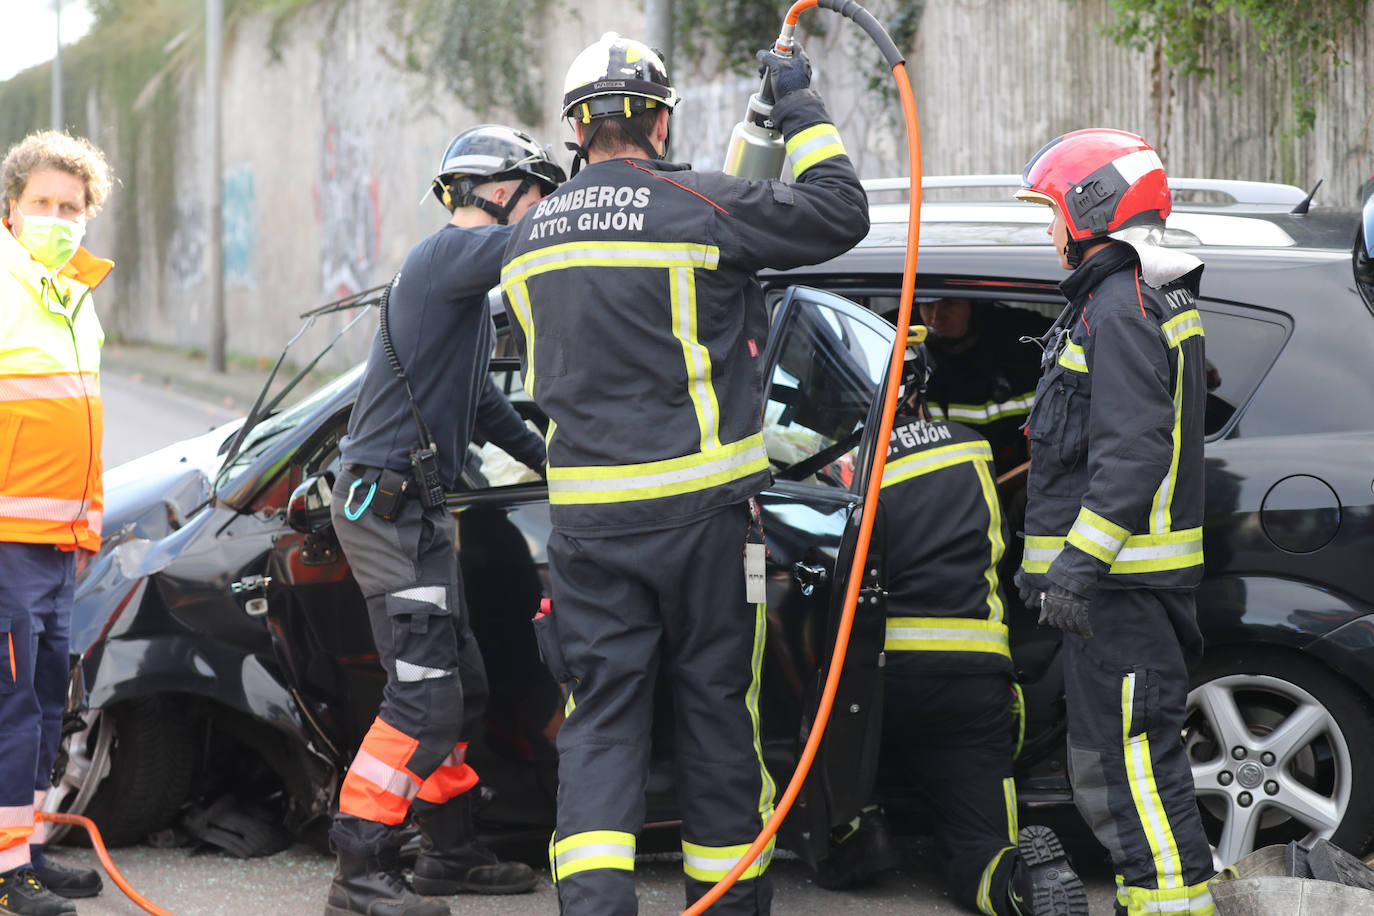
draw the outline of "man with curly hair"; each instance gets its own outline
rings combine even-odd
[[[99,384],[99,356],[104,334],[92,303],[92,292],[114,266],[79,247],[87,221],[99,211],[111,187],[110,169],[102,152],[87,140],[56,131],[34,132],[10,149],[0,165],[3,219],[0,234],[0,913],[51,915],[76,913],[69,897],[94,896],[102,886],[93,870],[65,868],[45,859],[43,825],[33,817],[47,792],[60,739],[68,676],[68,648],[75,576],[100,545],[102,409]]]

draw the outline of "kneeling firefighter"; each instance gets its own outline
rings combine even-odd
[[[932,807],[940,867],[955,897],[968,907],[997,916],[1087,916],[1087,896],[1052,829],[1036,824],[1019,829],[1013,770],[1014,687],[1003,596],[997,570],[1004,551],[1006,533],[998,496],[991,445],[976,430],[958,423],[929,419],[923,396],[930,372],[925,346],[913,334],[882,484],[888,578],[883,746],[884,762],[909,777]],[[834,887],[858,883],[893,863],[880,812],[870,809],[823,863],[819,880]]]
[[[411,250],[389,289],[347,434],[340,442],[343,470],[332,493],[334,528],[368,604],[374,637],[387,679],[379,712],[346,774],[330,836],[338,855],[338,869],[328,895],[327,914],[384,913],[388,916],[437,916],[450,912],[442,901],[417,896],[402,881],[398,862],[399,828],[411,811],[423,838],[414,870],[414,890],[427,894],[524,892],[533,887],[534,872],[522,863],[502,863],[476,840],[471,791],[479,777],[465,761],[467,742],[460,740],[481,717],[487,691],[485,668],[470,629],[457,564],[454,520],[445,506],[444,492],[456,488],[474,425],[523,464],[542,472],[545,456],[542,439],[525,425],[487,375],[494,334],[486,294],[497,282],[511,223],[565,180],[563,172],[527,134],[487,124],[464,131],[450,143],[433,184],[434,195],[453,213],[450,222]]]

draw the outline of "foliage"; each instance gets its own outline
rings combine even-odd
[[[1329,65],[1346,63],[1337,56],[1338,43],[1359,23],[1367,0],[1283,0],[1108,0],[1120,19],[1106,31],[1118,43],[1142,50],[1152,47],[1161,47],[1167,60],[1182,74],[1218,79],[1214,64],[1222,51],[1235,51],[1240,41],[1232,22],[1247,23],[1256,33],[1259,52],[1276,58],[1289,71],[1297,134],[1305,134],[1315,123],[1315,93]],[[1233,91],[1239,91],[1239,72],[1233,63],[1223,83]]]
[[[396,14],[391,25],[403,44],[401,58],[395,62],[409,71],[438,74],[445,86],[482,117],[496,110],[512,110],[521,121],[531,123],[539,121],[542,98],[539,61],[540,31],[547,22],[548,0],[503,0],[497,4],[480,0],[395,0]]]

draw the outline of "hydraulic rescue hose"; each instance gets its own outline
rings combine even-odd
[[[80,827],[87,831],[100,862],[115,884],[137,905],[145,911],[156,916],[176,916],[172,912],[156,905],[138,893],[116,868],[108,853],[98,828],[88,817],[62,813],[35,811],[36,818],[40,820]]]
[[[880,22],[854,0],[798,0],[788,12],[776,45],[779,53],[789,52],[800,12],[813,7],[827,8],[855,21],[874,40],[891,67],[901,101],[906,129],[911,180],[907,244],[895,342],[888,370],[886,392],[864,502],[846,594],[826,681],[812,728],[792,778],[758,837],[731,870],[699,900],[682,912],[681,916],[699,916],[721,897],[753,863],[771,841],[790,810],[808,774],[827,725],[845,659],[868,552],[898,400],[913,299],[920,227],[921,173],[919,129],[915,101],[902,54]]]

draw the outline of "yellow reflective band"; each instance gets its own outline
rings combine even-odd
[[[1010,658],[1008,631],[1006,624],[996,621],[939,617],[888,617],[886,624],[884,650],[890,651],[984,652]]]
[[[794,135],[786,141],[786,152],[792,163],[794,177],[800,177],[806,170],[820,162],[839,155],[845,155],[846,151],[837,129],[833,125],[824,123],[812,126]]]
[[[1186,887],[1163,889],[1154,889],[1123,886],[1118,875],[1117,900],[1130,916],[1138,914],[1173,914],[1177,916],[1213,916],[1216,910],[1207,883],[1202,883]]]
[[[551,271],[580,267],[673,268],[717,269],[719,262],[719,247],[692,243],[622,242],[571,242],[538,249],[513,259],[502,268],[502,290],[510,284],[527,281],[531,277]]]
[[[552,843],[550,865],[556,882],[583,871],[606,869],[633,871],[636,839],[632,833],[605,830],[580,833]]]
[[[1109,568],[1109,574],[1126,574],[1184,569],[1203,564],[1203,540],[1201,527],[1177,531],[1128,537]],[[1022,567],[1029,573],[1044,573],[1063,549],[1065,537],[1026,535]]]
[[[977,442],[959,443],[910,454],[886,464],[882,482],[882,488],[947,467],[966,462],[992,461],[992,451],[987,441],[981,440]]]
[[[1150,517],[1150,531],[1156,533],[1169,531],[1172,523],[1171,505],[1177,482],[1178,467],[1181,451],[1182,427],[1182,405],[1185,358],[1184,350],[1179,349],[1174,390],[1174,420],[1171,435],[1172,443],[1171,464],[1153,498]]]
[[[744,856],[751,844],[745,844],[722,847],[709,847],[682,841],[684,874],[695,880],[711,883],[721,880]],[[770,840],[758,856],[739,876],[739,880],[747,880],[759,877],[768,869],[774,849],[774,840]]]
[[[584,102],[581,107],[583,115],[582,119],[582,123],[587,124],[591,123],[591,118],[588,104]]]
[[[24,375],[0,376],[0,402],[11,401],[80,398],[98,395],[98,375],[89,373],[65,373],[49,375]]]
[[[624,96],[623,99],[624,116],[629,119],[632,115],[629,96]]]
[[[565,705],[564,716],[565,720],[572,714],[576,707],[574,696],[570,690]]]
[[[699,342],[697,335],[697,314],[694,273],[691,268],[676,268],[671,271],[671,302],[674,318],[673,332],[680,342],[683,350],[687,381],[687,389],[695,411],[700,431],[700,446],[703,452],[720,448],[719,429],[720,409],[713,385],[710,351]]]
[[[1190,309],[1178,315],[1161,325],[1161,329],[1170,347],[1179,347],[1183,341],[1191,337],[1206,337],[1200,313],[1197,309]]]
[[[1073,371],[1087,373],[1088,369],[1084,347],[1067,340],[1066,345],[1058,357],[1058,364]]]
[[[1004,797],[1006,808],[1007,821],[1009,832],[1009,839],[1013,844],[1017,843],[1018,833],[1018,817],[1015,779],[1010,777],[1003,780]]]
[[[950,404],[940,411],[943,418],[976,425],[988,424],[1008,417],[1026,415],[1033,406],[1035,392],[1031,391],[1001,402],[990,401],[985,404]]]
[[[984,501],[989,511],[989,524],[988,531],[990,550],[990,562],[983,575],[989,586],[987,602],[989,610],[989,621],[1002,621],[1004,609],[999,592],[998,567],[1005,549],[1003,538],[1000,500],[992,474],[992,464],[987,461],[976,461],[974,466],[979,478]]]
[[[751,683],[746,695],[746,705],[751,723],[753,746],[761,777],[761,786],[758,808],[761,824],[766,822],[772,814],[775,785],[763,757],[760,734],[760,715],[758,701],[761,688],[761,675],[766,633],[766,604],[760,603],[755,605],[755,628],[751,659]]]
[[[1123,547],[1130,534],[1128,530],[1099,515],[1086,507],[1082,507],[1079,514],[1067,536],[1067,542],[1104,563],[1110,565]]]
[[[638,464],[611,466],[559,467],[547,469],[550,503],[560,505],[624,502],[660,498],[698,491],[747,477],[767,469],[768,461],[762,434],[757,433],[742,440],[716,448],[676,458]]]
[[[1008,852],[1013,852],[1016,846],[1000,849],[995,856],[989,861],[982,873],[977,891],[976,904],[980,912],[992,916],[996,916],[997,911],[990,895],[991,881],[1000,862]]]
[[[1162,888],[1177,888],[1183,886],[1182,866],[1176,843],[1154,779],[1148,734],[1144,726],[1138,735],[1132,735],[1132,715],[1137,675],[1133,672],[1122,678],[1121,705],[1123,728],[1123,741],[1127,779],[1134,802],[1137,816],[1150,847],[1155,867],[1157,885]]]
[[[534,397],[534,351],[535,343],[532,312],[527,285],[522,281],[501,284],[501,288],[511,305],[524,337],[525,359],[525,376],[523,382],[525,390],[530,397]]]

